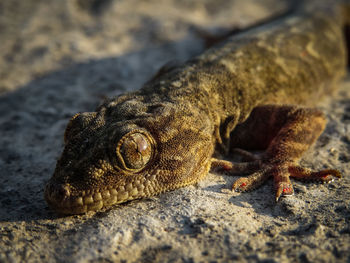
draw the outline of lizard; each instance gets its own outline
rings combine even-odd
[[[333,92],[346,71],[346,42],[343,30],[347,22],[347,9],[337,2],[330,5],[321,1],[301,2],[292,13],[273,21],[232,36],[182,64],[165,66],[139,90],[107,99],[93,112],[78,113],[71,118],[64,133],[64,150],[59,158],[53,175],[46,185],[44,195],[49,207],[61,214],[80,214],[105,208],[131,200],[148,197],[199,182],[212,168],[227,174],[239,174],[244,175],[233,183],[232,190],[243,192],[253,190],[272,177],[276,201],[295,192],[290,178],[328,182],[342,176],[338,170],[328,169],[317,171],[302,167],[298,163],[303,154],[319,137],[326,125],[325,115],[314,106],[314,102]],[[230,162],[221,158],[237,152],[246,157],[240,162]],[[250,150],[261,150],[261,155],[252,154]]]

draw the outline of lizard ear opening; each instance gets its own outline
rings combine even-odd
[[[134,131],[125,135],[124,135],[117,145],[116,152],[118,160],[122,167],[127,170],[139,170],[144,168],[152,158],[154,149],[154,144],[152,138],[147,134],[143,132],[138,131]]]

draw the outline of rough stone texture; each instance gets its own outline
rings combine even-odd
[[[63,147],[63,132],[68,119],[78,111],[91,111],[105,98],[139,88],[164,63],[173,59],[186,59],[201,52],[203,48],[201,39],[197,37],[195,28],[218,31],[222,28],[243,27],[284,7],[283,2],[270,0],[258,1],[226,1],[208,0],[204,1],[154,0],[147,1],[75,0],[28,1],[6,0],[0,2],[0,37],[1,41],[0,62],[0,186],[0,262],[40,261],[85,262],[223,262],[231,261],[252,262],[346,262],[350,260],[350,80],[341,83],[338,94],[320,103],[329,120],[326,130],[314,148],[307,153],[301,163],[311,168],[337,167],[343,174],[343,180],[326,185],[294,183],[296,195],[282,200],[275,205],[271,182],[251,193],[240,194],[230,192],[230,186],[236,177],[209,174],[198,186],[191,186],[148,199],[126,203],[107,211],[80,216],[60,217],[48,210],[43,198],[43,186],[52,174],[56,161]]]

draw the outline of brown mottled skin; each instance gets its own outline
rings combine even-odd
[[[300,107],[306,103],[317,101],[321,96],[329,94],[336,86],[337,81],[344,75],[346,66],[346,51],[343,29],[345,15],[340,5],[322,5],[320,0],[302,5],[292,14],[268,24],[234,36],[182,65],[165,67],[138,91],[122,95],[106,101],[94,112],[76,114],[68,124],[65,134],[65,148],[53,174],[45,189],[45,198],[50,207],[60,213],[69,214],[83,213],[126,201],[150,196],[198,182],[206,175],[212,166],[230,173],[248,173],[248,177],[242,177],[234,183],[233,188],[238,191],[251,190],[273,176],[276,201],[280,196],[293,194],[293,188],[289,178],[304,179],[315,179],[327,182],[341,174],[336,170],[327,170],[316,172],[300,167],[296,164],[303,154],[320,135],[326,124],[324,115],[317,109]],[[235,152],[243,155],[247,162],[234,163],[213,158]],[[245,150],[264,150],[262,156],[257,157]]]

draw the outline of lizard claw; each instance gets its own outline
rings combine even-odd
[[[265,169],[261,169],[256,172],[246,177],[243,177],[235,181],[232,186],[232,190],[239,192],[245,192],[253,190],[259,186],[264,182],[270,177],[270,174]]]
[[[276,187],[276,191],[275,196],[276,202],[278,202],[281,196],[287,196],[294,195],[294,191],[293,187],[291,183],[281,183]]]
[[[238,192],[244,192],[249,191],[249,186],[251,185],[248,185],[248,179],[244,177],[245,178],[241,178],[235,181],[232,186],[232,190]]]

